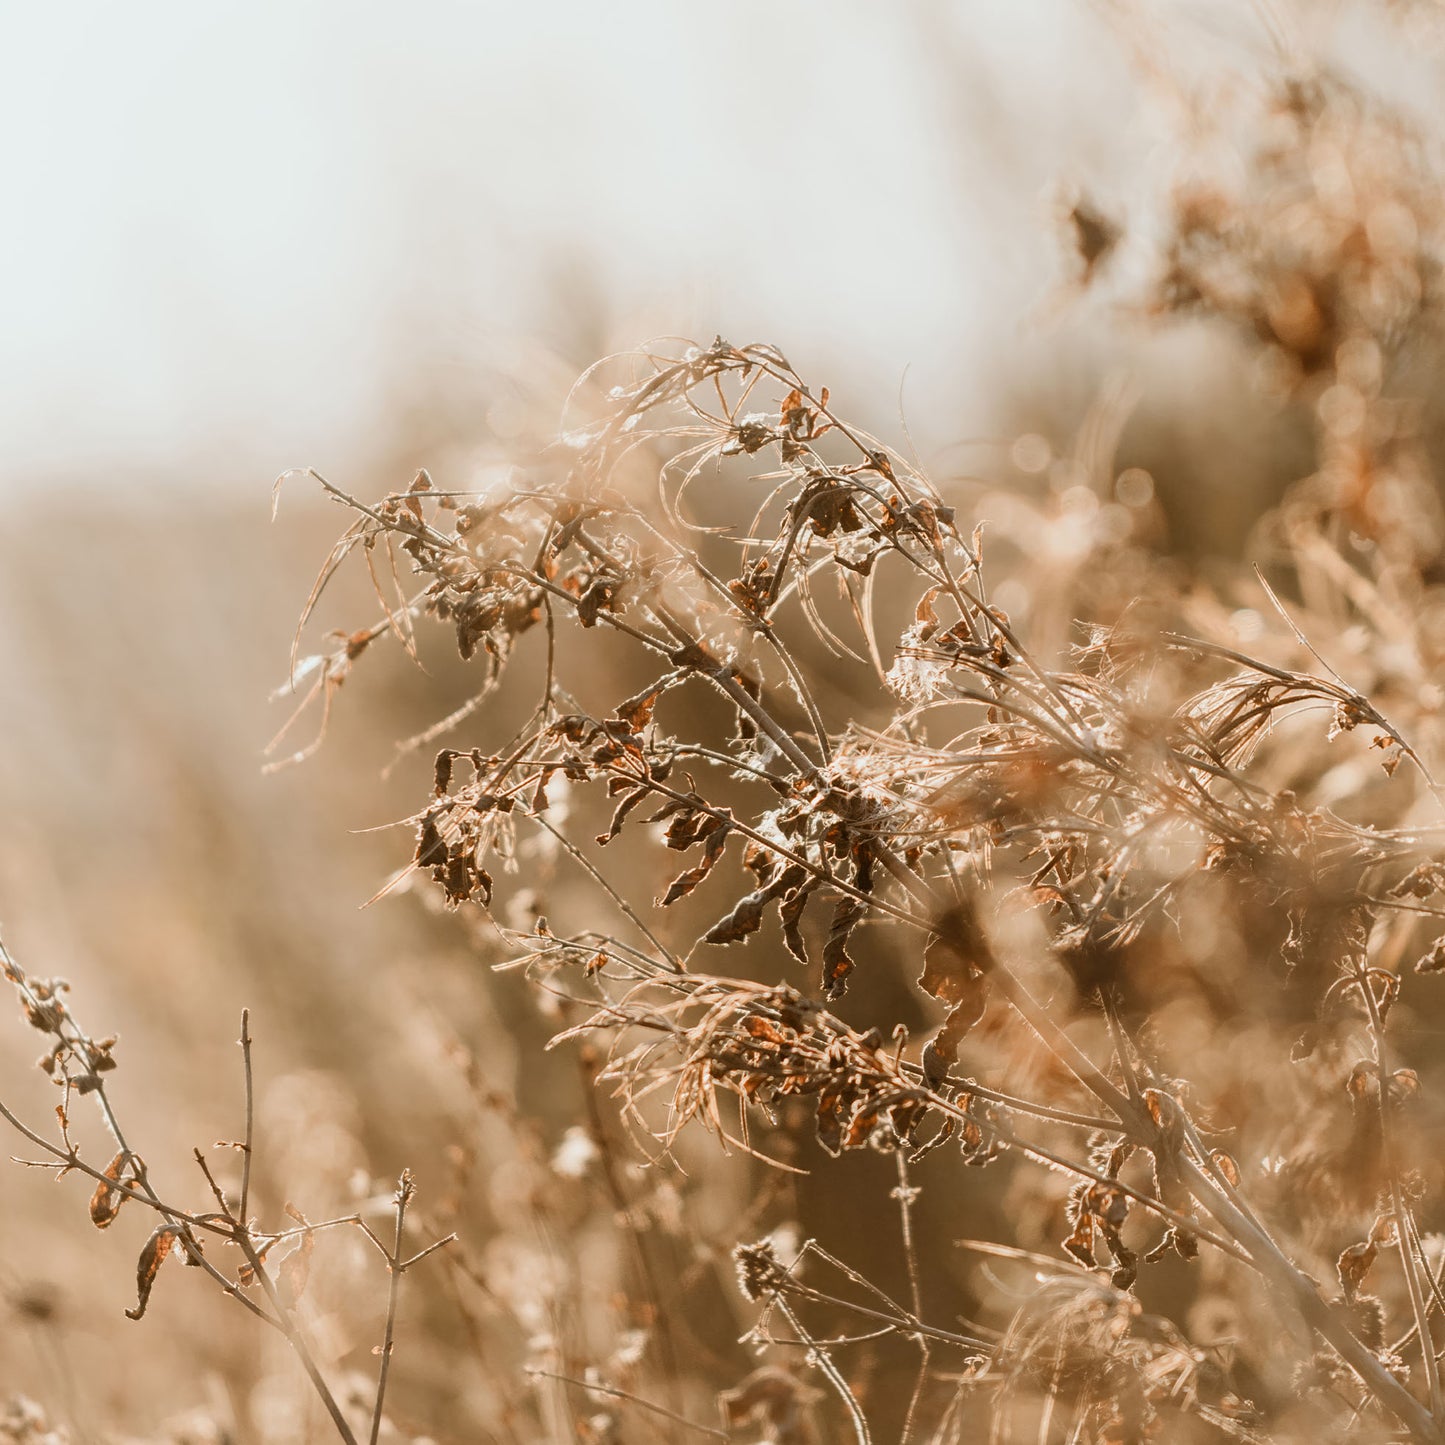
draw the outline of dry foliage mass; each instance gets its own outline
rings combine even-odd
[[[87,1176],[97,1229],[127,1206],[153,1212],[132,1318],[181,1260],[287,1339],[341,1439],[415,1438],[386,1409],[400,1295],[445,1290],[464,1331],[456,1366],[496,1385],[455,1438],[954,1442],[1444,1440],[1439,1029],[1445,912],[1443,519],[1428,430],[1442,291],[1441,169],[1406,119],[1335,74],[1294,73],[1232,98],[1161,202],[1166,222],[1142,284],[1115,278],[1131,228],[1085,199],[1069,208],[1079,290],[1127,285],[1133,313],[1225,327],[1283,414],[1309,418],[1314,463],[1258,528],[1255,566],[1188,569],[1165,554],[1155,478],[1114,462],[1121,420],[1102,407],[1069,459],[1026,437],[1001,485],[931,482],[903,451],[859,429],[773,346],[715,342],[610,359],[579,382],[557,444],[469,488],[428,476],[373,502],[309,474],[350,517],[305,606],[286,690],[297,710],[272,749],[277,766],[315,753],[340,689],[386,644],[421,660],[440,628],[476,676],[468,702],[403,744],[402,765],[434,755],[430,792],[406,821],[414,846],[383,893],[429,890],[495,968],[526,976],[561,1048],[577,1050],[588,1085],[552,1163],[536,1164],[512,1264],[442,1227],[412,1237],[408,1174],[383,1221],[252,1217],[251,1044],[242,1024],[246,1120],[224,1180],[200,1150],[201,1207],[160,1196],[110,1101],[114,1043],[82,1029],[64,986],[3,962],[62,1096],[53,1130],[2,1109],[42,1169]],[[374,1380],[343,1391],[316,1359],[303,1306],[314,1240],[336,1230],[369,1240],[388,1302]],[[588,1174],[599,1182],[616,1275],[605,1307],[537,1244],[572,1229],[553,1193]],[[351,566],[370,574],[377,613],[304,657],[300,644],[333,576]],[[748,1181],[740,1208],[704,1219],[711,1170],[701,1131]],[[72,1142],[71,1113],[98,1106],[115,1148],[108,1162]],[[798,1221],[847,1216],[863,1189],[878,1196],[869,1224],[825,1241]],[[38,1407],[16,1404],[0,1439],[48,1439]]]

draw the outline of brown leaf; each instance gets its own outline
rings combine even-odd
[[[1092,1217],[1086,1213],[1081,1213],[1072,1232],[1062,1243],[1065,1250],[1078,1261],[1089,1268],[1097,1268],[1097,1262],[1094,1252],[1095,1229]]]
[[[986,1008],[989,990],[988,981],[983,974],[975,972],[967,981],[966,987],[947,1016],[943,1026],[933,1042],[938,1060],[948,1065],[957,1062],[957,1050],[966,1035],[982,1018]]]
[[[449,793],[454,763],[459,754],[456,749],[444,748],[437,752],[434,763],[434,795],[439,798]]]
[[[928,589],[920,599],[915,608],[915,623],[914,634],[918,643],[927,642],[937,631],[939,620],[933,605],[935,599],[943,589],[939,585]]]
[[[729,913],[710,928],[704,936],[702,941],[715,945],[724,945],[742,941],[760,929],[764,911],[771,898],[770,890],[758,890],[743,897]]]
[[[115,1155],[105,1171],[105,1180],[98,1183],[89,1203],[89,1211],[92,1222],[99,1230],[108,1227],[115,1219],[128,1196],[113,1186],[121,1183],[132,1157],[129,1151],[122,1150]]]
[[[1352,1301],[1375,1261],[1378,1252],[1377,1245],[1370,1239],[1347,1247],[1339,1256],[1337,1268],[1343,1292],[1347,1301]]]
[[[1418,974],[1430,974],[1445,971],[1445,935],[1435,939],[1425,954],[1414,963],[1413,970]]]
[[[785,897],[780,906],[780,915],[785,945],[794,958],[805,965],[809,962],[806,946],[801,929],[801,919],[809,899],[818,886],[817,879],[809,879]]]
[[[597,835],[595,841],[602,846],[606,846],[618,835],[628,815],[648,797],[648,790],[638,786],[627,793],[617,807],[611,819],[606,833]]]
[[[846,990],[846,979],[856,966],[846,950],[851,932],[866,911],[866,905],[846,895],[837,903],[823,951],[823,979],[824,997],[831,1001],[840,998]]]
[[[124,1311],[128,1318],[139,1321],[145,1313],[154,1282],[160,1268],[181,1235],[183,1226],[176,1223],[163,1223],[154,1230],[143,1247],[137,1265],[137,1281],[138,1301],[137,1308]]]
[[[1211,1158],[1216,1167],[1232,1187],[1238,1189],[1240,1180],[1240,1176],[1237,1164],[1231,1156],[1222,1150],[1216,1150],[1211,1152]]]
[[[651,720],[654,708],[665,687],[665,683],[656,683],[647,690],[626,700],[615,708],[614,716],[625,723],[633,734],[641,733]]]
[[[448,856],[448,849],[438,829],[435,815],[429,809],[418,826],[417,842],[414,854],[414,861],[419,867],[434,866],[445,863]]]
[[[619,586],[614,580],[603,578],[593,582],[580,597],[577,604],[577,612],[578,620],[584,628],[595,627],[603,610],[614,611],[613,603]]]
[[[933,935],[924,951],[924,970],[918,981],[924,991],[943,1002],[954,1006],[973,994],[973,976],[992,970],[995,961],[977,916],[977,909],[971,899],[948,910],[934,922]]]
[[[730,913],[711,928],[704,936],[703,941],[712,944],[725,944],[740,941],[760,929],[763,914],[768,904],[799,886],[806,875],[806,870],[800,865],[789,865],[772,881],[742,898]]]
[[[842,1136],[844,1117],[842,1087],[831,1083],[820,1094],[817,1108],[816,1131],[819,1144],[833,1157],[840,1157],[842,1150]]]
[[[708,817],[706,829],[701,836],[706,839],[704,853],[698,864],[680,874],[673,880],[661,901],[661,906],[669,906],[692,892],[708,875],[724,851],[730,831],[728,822],[725,818]]]

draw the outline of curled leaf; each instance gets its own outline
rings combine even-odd
[[[840,998],[847,989],[847,977],[856,966],[846,950],[851,933],[866,911],[866,905],[851,896],[843,896],[836,906],[823,952],[823,995],[830,1001]]]
[[[723,853],[729,834],[729,822],[724,818],[709,818],[709,826],[699,835],[705,842],[704,854],[697,865],[684,871],[673,880],[661,901],[661,906],[667,907],[691,893],[708,875]]]
[[[1215,1166],[1232,1187],[1238,1189],[1240,1181],[1240,1176],[1238,1166],[1234,1159],[1227,1153],[1221,1150],[1213,1150],[1210,1157]]]
[[[104,1171],[105,1178],[97,1184],[89,1202],[89,1211],[92,1222],[98,1229],[104,1229],[114,1221],[127,1196],[118,1186],[133,1157],[128,1150],[120,1150]]]
[[[128,1318],[139,1321],[146,1310],[155,1279],[161,1266],[172,1250],[182,1231],[182,1226],[176,1223],[163,1223],[154,1230],[143,1247],[137,1265],[137,1281],[138,1303],[136,1308],[124,1311]]]
[[[770,898],[764,889],[745,895],[731,911],[708,930],[703,941],[715,945],[723,945],[741,941],[760,929],[764,910]]]
[[[785,897],[780,906],[780,916],[783,926],[783,934],[785,945],[794,958],[806,965],[809,960],[801,926],[802,917],[810,896],[818,886],[817,880],[810,878]]]
[[[1337,1267],[1342,1289],[1347,1301],[1352,1301],[1374,1263],[1378,1252],[1377,1246],[1373,1240],[1367,1240],[1347,1247],[1339,1256]]]

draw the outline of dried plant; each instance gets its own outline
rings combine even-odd
[[[0,1116],[43,1156],[18,1161],[31,1168],[52,1171],[57,1181],[74,1172],[96,1181],[88,1204],[91,1223],[99,1230],[109,1229],[129,1200],[151,1210],[158,1220],[142,1249],[137,1265],[137,1303],[124,1314],[134,1322],[143,1319],[162,1266],[173,1256],[202,1271],[232,1300],[286,1338],[341,1439],[355,1445],[363,1431],[349,1417],[318,1365],[297,1309],[307,1286],[317,1234],[346,1226],[359,1230],[379,1251],[391,1276],[385,1328],[367,1438],[375,1445],[383,1422],[401,1274],[452,1239],[443,1239],[408,1256],[403,1249],[403,1226],[416,1188],[409,1173],[403,1173],[394,1198],[395,1238],[389,1247],[359,1214],[312,1223],[293,1205],[285,1205],[291,1224],[271,1231],[260,1228],[250,1213],[254,1114],[252,1048],[248,1016],[243,1014],[240,1039],[245,1093],[243,1138],[215,1145],[240,1156],[239,1184],[232,1196],[218,1182],[206,1153],[197,1147],[193,1157],[214,1209],[187,1209],[163,1199],[152,1184],[144,1157],[132,1146],[108,1094],[107,1077],[117,1066],[114,1036],[96,1040],[83,1029],[70,1006],[66,980],[31,978],[0,943],[0,969],[16,992],[25,1021],[50,1040],[39,1066],[62,1091],[53,1137],[31,1126],[0,1102]],[[102,1169],[71,1133],[73,1100],[91,1098],[116,1153]],[[235,1247],[240,1257],[232,1278],[207,1252],[207,1244]],[[13,1407],[18,1423],[31,1427],[23,1400]]]
[[[1445,881],[1440,825],[1418,809],[1437,807],[1428,708],[1393,689],[1390,715],[1323,661],[1263,573],[1255,584],[1279,619],[1268,658],[1230,646],[1210,604],[1151,585],[1125,598],[1099,579],[1129,547],[1115,529],[1038,510],[1039,533],[1063,527],[1083,566],[1057,590],[1077,627],[1063,657],[1041,656],[989,594],[983,537],[905,458],[847,423],[773,348],[716,342],[675,354],[647,352],[554,456],[479,494],[436,489],[427,475],[372,506],[317,478],[356,517],[313,589],[313,604],[344,554],[363,552],[386,615],[293,670],[327,700],[364,649],[388,633],[410,650],[421,619],[444,623],[493,691],[533,631],[545,640],[535,707],[510,735],[437,753],[431,799],[409,820],[416,848],[396,883],[429,875],[449,906],[481,909],[506,951],[574,1018],[558,1038],[608,1038],[601,1074],[643,1146],[662,1161],[692,1121],[758,1157],[806,1111],[825,1155],[867,1148],[897,1155],[903,1218],[936,1149],[960,1146],[968,1163],[1074,1181],[1054,1202],[1063,1250],[1001,1331],[930,1323],[830,1255],[857,1297],[817,1289],[767,1243],[738,1248],[743,1291],[764,1307],[755,1337],[778,1348],[769,1320],[779,1314],[862,1441],[871,1433],[845,1358],[860,1336],[820,1336],[812,1311],[912,1343],[920,1358],[904,1431],[956,1439],[983,1407],[999,1439],[1034,1430],[1044,1439],[1265,1438],[1274,1415],[1175,1323],[1142,1314],[1133,1290],[1169,1254],[1201,1274],[1195,1300],[1266,1298],[1273,1331],[1295,1326],[1314,1429],[1440,1437],[1441,1391],[1430,1320],[1441,1289],[1419,1225],[1428,1195],[1419,1079],[1387,1028],[1402,999],[1401,938]],[[507,924],[509,875],[525,881],[528,831],[558,847],[613,907],[616,925],[556,931],[534,911],[525,927]],[[858,1027],[839,1016],[871,931],[912,957],[941,1024],[925,1041],[891,1018]],[[1332,547],[1328,504],[1309,533],[1309,566],[1328,554],[1334,606],[1369,626],[1372,599],[1403,580],[1404,550],[1381,544],[1364,567]],[[645,665],[641,687],[588,677],[590,704],[567,674],[565,629],[616,633]],[[589,842],[557,812],[560,797],[590,789],[611,799],[611,821]],[[653,902],[635,897],[639,850],[659,844],[686,862]],[[1363,732],[1377,751],[1379,786],[1352,758],[1347,786],[1315,760]],[[778,984],[706,967],[758,935]],[[1221,1069],[1222,1041],[1264,1019],[1277,1049]],[[679,942],[667,911],[726,887],[702,931]],[[1313,1136],[1326,1112],[1350,1120],[1343,1144]],[[635,850],[626,870],[608,869],[600,851],[622,840]],[[1316,1279],[1321,1249],[1339,1253],[1337,1290]],[[883,629],[909,604],[895,643]]]
[[[1440,168],[1412,124],[1337,75],[1289,74],[1226,114],[1247,142],[1208,124],[1185,181],[1171,182],[1135,316],[1206,317],[1231,332],[1276,404],[1308,419],[1315,461],[1258,529],[1259,566],[1191,577],[1158,553],[1155,482],[1092,443],[1048,478],[1021,464],[1005,497],[964,481],[936,484],[908,456],[854,425],[772,345],[658,346],[601,364],[579,382],[557,444],[479,485],[438,485],[426,471],[374,503],[308,473],[349,516],[305,603],[284,692],[296,706],[272,746],[274,767],[315,754],[341,688],[387,640],[421,662],[442,634],[471,671],[469,699],[400,745],[402,766],[434,747],[429,792],[404,822],[413,846],[383,894],[419,888],[467,923],[478,957],[528,978],[557,1045],[579,1049],[586,1112],[558,1146],[548,1183],[596,1172],[620,1243],[609,1316],[562,1287],[511,1300],[464,1244],[441,1255],[479,1366],[497,1330],[527,1336],[524,1395],[507,1396],[498,1438],[930,1441],[1444,1440],[1439,1069],[1429,1025],[1445,955],[1441,603],[1445,533],[1421,407],[1442,314]],[[52,1041],[42,1066],[64,1091],[56,1140],[3,1111],[55,1171],[92,1177],[91,1219],[102,1229],[133,1198],[160,1216],[141,1263],[138,1317],[166,1253],[175,1252],[289,1340],[344,1440],[358,1429],[310,1354],[294,1305],[319,1231],[361,1229],[392,1274],[370,1439],[381,1431],[401,1274],[442,1243],[405,1255],[410,1176],[397,1189],[390,1244],[357,1215],[263,1231],[249,1218],[251,1047],[243,1024],[247,1128],[234,1198],[196,1154],[216,1208],[189,1212],[160,1199],[116,1122],[105,1087],[113,1043],[82,1032],[58,983],[32,980],[4,955],[28,1021]],[[842,1191],[878,1185],[888,1224],[833,1248],[791,1190],[832,1170]],[[749,1173],[754,1205],[708,1227],[671,1181],[698,1168],[700,1132]],[[747,1364],[700,1347],[685,1301],[731,1254]],[[1108,286],[1131,227],[1081,198],[1066,216],[1084,287]],[[365,568],[377,611],[304,657],[300,645],[348,560]],[[91,1094],[118,1151],[106,1166],[71,1143],[69,1105]],[[567,1228],[537,1185],[528,1220],[554,1242]],[[457,1144],[458,1195],[482,1151]],[[205,1252],[218,1242],[241,1252],[234,1276]],[[459,1051],[471,1097],[501,1113]],[[940,1196],[953,1232],[921,1223]],[[514,1271],[547,1268],[512,1242]]]

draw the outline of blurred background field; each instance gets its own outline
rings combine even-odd
[[[426,748],[384,771],[396,744],[467,698],[466,670],[437,651],[422,672],[391,656],[343,688],[327,745],[306,765],[262,776],[297,611],[342,517],[294,478],[270,522],[270,484],[286,468],[310,465],[361,497],[404,486],[419,466],[450,487],[547,444],[577,373],[600,356],[659,334],[773,341],[853,419],[917,454],[937,483],[994,497],[1117,429],[1117,466],[1148,469],[1161,502],[1154,545],[1188,569],[1241,551],[1253,521],[1309,463],[1309,422],[1258,385],[1239,339],[1215,324],[1156,331],[1142,315],[1083,291],[1068,211],[1080,195],[1129,216],[1172,146],[1169,88],[1318,56],[1426,104],[1439,62],[1435,6],[1403,7],[1408,49],[1361,5],[1114,6],[1043,0],[1007,5],[422,5],[401,11],[321,1],[295,6],[11,7],[0,26],[0,89],[10,221],[0,238],[0,916],[7,942],[35,973],[64,975],[90,1028],[120,1034],[115,1091],[157,1176],[193,1195],[189,1150],[238,1132],[240,1008],[251,1008],[261,1095],[259,1190],[320,1216],[385,1196],[404,1164],[418,1172],[423,1214],[465,1235],[465,1265],[405,1298],[394,1398],[397,1439],[578,1439],[592,1404],[556,1389],[538,1406],[520,1365],[543,1356],[562,1277],[606,1320],[619,1282],[616,1193],[575,1121],[586,1114],[576,1054],[542,1052],[550,1027],[516,980],[487,973],[486,942],[412,895],[363,905],[410,852],[410,834],[381,828],[412,811],[430,783]],[[0,1397],[25,1394],[74,1440],[321,1440],[321,1418],[284,1351],[175,1270],[142,1326],[125,1320],[143,1222],[123,1213],[111,1238],[85,1232],[83,1186],[10,1167],[0,1173]],[[716,1375],[740,1379],[751,1366],[726,1254],[760,1187],[745,1160],[706,1165],[708,1188],[637,1172],[617,1131],[615,1168],[655,1234],[709,1243],[690,1258],[659,1252]],[[322,1242],[309,1306],[330,1369],[369,1375],[386,1286],[376,1263],[349,1240]],[[795,1182],[768,1185],[756,1222],[829,1236],[868,1225],[835,1174],[832,1196]],[[39,1118],[54,1103],[19,1023],[0,1036],[0,1088]],[[355,577],[327,597],[324,626],[370,621],[369,591]],[[479,1362],[477,1330],[500,1328],[515,1348]]]

